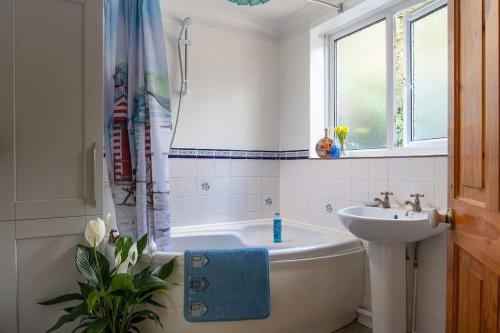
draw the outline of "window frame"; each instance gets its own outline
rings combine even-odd
[[[409,90],[405,87],[404,91],[405,97],[404,124],[405,138],[404,147],[400,148],[395,147],[396,130],[395,126],[396,104],[396,55],[394,51],[394,42],[396,33],[394,15],[406,8],[416,6],[426,0],[405,0],[393,5],[350,20],[333,31],[328,32],[324,34],[325,42],[325,112],[326,128],[336,123],[336,89],[335,84],[336,66],[335,41],[382,21],[386,22],[386,97],[387,143],[386,148],[351,150],[346,152],[347,157],[367,157],[444,155],[448,155],[448,138],[411,141],[411,132],[407,129],[411,124],[407,113],[411,111],[406,104],[410,102],[406,95]],[[448,0],[440,0],[408,16],[405,20],[408,21],[408,17],[415,17],[415,20],[443,7],[448,5]],[[404,75],[408,78],[408,56],[411,56],[411,52],[405,52],[404,59]],[[407,34],[409,30],[405,21],[404,30],[406,44],[412,43]],[[405,45],[407,51],[409,45]]]
[[[447,145],[448,138],[436,138],[417,140],[413,140],[413,121],[414,93],[413,89],[414,81],[412,68],[413,62],[413,46],[412,48],[413,35],[412,24],[432,14],[437,11],[447,7],[447,0],[440,0],[405,17],[404,28],[405,50],[407,50],[404,55],[404,77],[405,81],[410,82],[410,86],[404,84],[404,95],[405,103],[404,114],[405,120],[404,135],[405,139],[404,144],[405,147],[424,147],[432,144],[436,145],[443,144]]]

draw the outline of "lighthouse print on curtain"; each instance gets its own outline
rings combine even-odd
[[[160,250],[168,249],[170,242],[170,223],[168,157],[172,127],[166,52],[164,42],[163,28],[158,0],[107,0],[105,4],[106,26],[105,38],[106,42],[106,111],[105,127],[106,139],[106,158],[116,212],[116,220],[120,234],[132,237],[134,240],[146,233],[156,242]]]

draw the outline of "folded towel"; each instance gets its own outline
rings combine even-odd
[[[266,319],[270,314],[269,258],[267,249],[262,248],[256,249],[250,248],[246,249],[224,250],[186,250],[184,254],[185,265],[184,280],[185,284],[184,317],[188,322],[228,321],[259,319]]]

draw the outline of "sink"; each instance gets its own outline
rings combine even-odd
[[[370,276],[372,300],[373,333],[399,333],[406,332],[406,280],[406,244],[420,241],[437,235],[447,229],[446,225],[438,223],[439,215],[436,210],[407,214],[403,209],[388,209],[360,206],[344,208],[337,212],[342,223],[351,233],[360,238],[368,241],[368,253],[370,265]]]
[[[399,209],[387,209],[359,206],[342,209],[338,213],[342,224],[353,234],[359,238],[372,242],[393,243],[412,243],[435,236],[447,229],[443,223],[436,228],[431,227],[429,223],[429,211],[409,213],[406,217],[406,211]]]

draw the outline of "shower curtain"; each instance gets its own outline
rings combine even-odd
[[[129,236],[136,240],[147,232],[156,243],[159,250],[167,250],[170,243],[170,221],[168,157],[172,126],[166,52],[159,0],[105,0],[105,84],[106,88],[105,127],[106,158],[113,199],[115,205],[117,226],[121,235]]]

